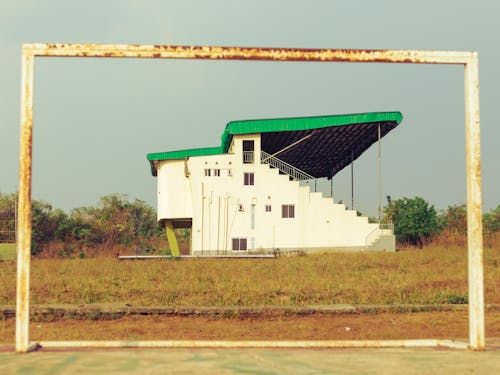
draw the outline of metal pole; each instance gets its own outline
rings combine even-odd
[[[381,127],[379,122],[378,127],[378,220],[379,224],[381,222],[382,202],[382,195],[381,170],[382,166],[381,165]]]
[[[201,253],[203,256],[204,242],[204,204],[205,200],[204,189],[204,183],[202,183],[201,186]]]
[[[32,139],[33,117],[33,95],[34,55],[30,50],[23,49],[22,62],[21,105],[20,153],[19,176],[19,188],[16,235],[17,241],[17,279],[16,302],[16,352],[25,353],[29,351],[29,297],[31,242],[31,188],[32,166]]]
[[[333,175],[330,180],[331,180],[330,183],[330,193],[331,193],[330,195],[333,200]]]
[[[483,257],[482,210],[481,171],[480,148],[480,123],[478,57],[476,51],[465,65],[464,79],[465,87],[465,119],[466,141],[467,197],[467,218],[469,290],[469,345],[472,350],[483,350],[485,346],[484,303]]]
[[[220,213],[221,201],[221,197],[219,194],[218,198],[218,202],[217,227],[217,254],[219,254],[219,244],[220,234]]]
[[[353,152],[351,152],[351,209],[354,210],[354,175],[353,158]]]

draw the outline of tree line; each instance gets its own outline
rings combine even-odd
[[[55,241],[67,243],[83,247],[90,247],[98,245],[143,245],[146,240],[161,236],[162,231],[157,223],[155,210],[144,201],[137,199],[129,201],[126,195],[118,194],[112,194],[101,198],[96,206],[81,207],[71,210],[69,214],[60,209],[55,208],[49,203],[39,200],[32,200],[32,254],[39,254],[47,244]],[[15,194],[0,194],[0,242],[6,242],[12,239],[15,227]]]
[[[420,247],[431,241],[452,242],[464,242],[467,231],[467,210],[465,205],[453,205],[439,212],[433,206],[420,197],[408,198],[401,198],[393,201],[389,195],[387,198],[387,204],[384,209],[384,221],[394,223],[394,230],[397,240],[400,245],[411,245]],[[497,232],[500,232],[500,205],[495,208],[483,214],[483,232],[486,237],[490,237],[495,236]]]
[[[164,238],[162,230],[157,223],[156,212],[153,207],[138,199],[131,201],[124,194],[112,194],[101,198],[96,206],[81,207],[74,209],[67,213],[60,209],[54,208],[49,203],[39,200],[32,200],[32,254],[39,254],[51,242],[70,244],[59,251],[74,253],[72,249],[95,247],[101,245],[109,247],[115,245],[124,245],[139,246],[147,249],[154,242]],[[421,197],[393,199],[388,196],[384,212],[383,223],[392,222],[399,245],[422,246],[428,242],[445,239],[449,242],[465,241],[467,226],[466,209],[465,205],[453,205],[440,212]],[[0,194],[0,242],[14,242],[16,194]],[[500,206],[483,214],[483,228],[486,236],[491,236],[500,231]]]

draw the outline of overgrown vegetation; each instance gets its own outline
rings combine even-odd
[[[33,228],[32,254],[47,257],[59,257],[82,258],[90,256],[105,255],[128,252],[144,253],[168,253],[168,246],[161,229],[156,223],[156,211],[142,200],[129,201],[126,195],[112,194],[101,198],[96,206],[82,207],[74,209],[68,214],[44,201],[32,200]],[[383,221],[393,223],[399,247],[412,246],[422,247],[431,243],[446,246],[456,245],[463,246],[466,242],[466,228],[467,224],[466,209],[464,205],[449,206],[446,210],[439,212],[421,197],[393,199],[387,197]],[[0,242],[14,242],[15,194],[0,194]],[[491,246],[492,239],[500,232],[500,205],[483,216],[485,240],[486,246]],[[180,246],[185,252],[189,247],[189,231],[179,229]]]
[[[153,249],[157,246],[165,245],[162,241],[162,231],[156,221],[156,211],[142,200],[129,201],[126,195],[113,194],[101,198],[97,206],[82,207],[74,209],[68,214],[59,209],[55,209],[47,202],[36,200],[32,200],[32,254],[37,255],[43,252],[47,255],[55,255],[61,257],[84,257],[88,253],[94,253],[103,249],[123,248],[128,246],[137,248],[145,251]],[[0,231],[0,242],[9,240],[7,233],[11,237],[14,232],[14,208],[15,194],[0,195],[0,216],[4,231]],[[2,238],[2,233],[6,233]]]
[[[437,213],[433,205],[429,205],[422,197],[408,198],[404,198],[393,201],[388,196],[388,203],[385,209],[386,218],[395,224],[394,233],[400,242],[407,243],[421,247],[426,242],[433,236],[439,232]]]
[[[453,205],[438,213],[433,205],[431,205],[421,197],[407,198],[406,197],[394,200],[389,196],[387,198],[388,203],[384,209],[385,216],[383,222],[392,222],[394,225],[394,230],[399,246],[416,246],[421,247],[426,244],[442,245],[447,246],[454,245],[463,246],[466,244],[467,224],[467,211],[465,205]],[[500,204],[497,208],[483,214],[483,228],[486,246],[491,246],[491,243],[500,231]]]
[[[467,302],[467,251],[460,247],[427,247],[424,252],[414,249],[391,253],[334,253],[272,259],[199,259],[177,260],[121,261],[110,258],[76,259],[33,259],[31,267],[31,303],[36,304],[64,304],[125,303],[137,306],[176,305],[224,306],[350,304],[461,304]],[[500,237],[494,247],[485,249],[485,293],[486,303],[500,303]],[[0,266],[0,304],[15,304],[15,262],[2,262]]]

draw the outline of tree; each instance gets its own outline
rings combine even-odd
[[[15,194],[0,194],[0,242],[15,242],[15,204],[16,200],[15,198]]]
[[[46,244],[55,239],[58,228],[58,223],[53,216],[54,212],[51,205],[45,201],[32,200],[32,244],[31,251],[33,255],[39,254],[42,250],[42,245]],[[57,215],[59,215],[60,210],[57,210]]]
[[[101,198],[97,207],[82,207],[73,210],[70,218],[73,238],[78,241],[87,245],[104,243],[108,245],[117,244],[125,244],[140,243],[142,240],[156,236],[160,234],[161,230],[156,221],[156,213],[154,209],[143,201],[136,199],[130,203],[126,195],[118,194],[112,194]]]
[[[486,234],[490,234],[490,235],[496,232],[500,231],[500,205],[494,209],[490,210],[490,212],[484,214],[483,218],[483,222],[485,231]]]
[[[392,200],[388,196],[388,203],[385,209],[386,218],[394,223],[394,232],[398,241],[409,244],[416,245],[420,247],[432,236],[439,232],[439,228],[437,218],[437,213],[433,205],[429,205],[422,197],[408,198],[404,198]]]
[[[439,216],[439,223],[441,228],[449,231],[453,235],[465,235],[467,232],[467,210],[465,205],[452,205],[454,206],[449,206],[445,212]]]

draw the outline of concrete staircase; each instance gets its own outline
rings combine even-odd
[[[320,217],[319,221],[331,222],[332,238],[331,242],[333,246],[325,244],[324,249],[332,249],[360,251],[377,251],[395,251],[395,238],[392,224],[387,224],[369,223],[367,216],[358,216],[356,210],[347,209],[345,205],[335,203],[332,197],[324,197],[322,192],[312,192],[309,185],[299,185],[299,180],[313,179],[313,177],[298,169],[291,166],[284,168],[279,167],[280,164],[274,160],[268,163],[267,161],[271,160],[268,153],[262,156],[268,158],[263,164],[267,164],[270,173],[275,174],[273,180],[277,183],[295,184],[299,190],[299,195],[309,200],[310,207],[317,207],[317,212]],[[350,232],[353,239],[345,244],[335,238],[334,228],[343,233]],[[287,173],[287,168],[292,171],[293,175]],[[273,156],[272,159],[278,159]],[[317,250],[321,251],[322,247]]]

